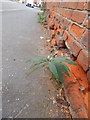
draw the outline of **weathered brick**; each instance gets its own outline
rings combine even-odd
[[[80,86],[83,86],[86,90],[88,87],[88,80],[86,72],[84,71],[77,61],[74,62],[78,65],[76,66],[75,66],[68,64],[69,67],[74,75],[78,81]]]
[[[73,11],[73,13],[71,19],[72,20],[80,24],[82,24],[86,16],[86,13],[82,12]]]
[[[74,39],[68,32],[68,38],[65,42],[65,45],[68,46],[66,47],[70,49],[70,47],[72,43],[74,40]]]
[[[68,7],[69,8],[73,9],[77,9],[78,2],[69,2]]]
[[[90,32],[86,31],[86,33],[85,33],[83,38],[82,39],[81,43],[88,49],[89,40],[90,38],[89,39],[90,35]]]
[[[75,24],[72,24],[70,31],[74,36],[80,40],[85,30],[83,30],[85,29]]]
[[[88,54],[85,50],[81,50],[78,56],[77,60],[84,70],[87,71],[88,67]]]
[[[86,106],[87,112],[88,110],[88,92],[87,92],[84,97],[84,102]],[[90,93],[89,92],[89,94],[90,94]]]
[[[89,82],[90,82],[90,69],[87,73],[87,77]]]
[[[70,50],[75,57],[77,57],[79,53],[82,48],[80,44],[78,42],[74,41],[73,41],[70,47]]]
[[[61,15],[69,19],[70,18],[71,18],[73,11],[71,10],[67,10],[63,8],[59,8],[57,12]]]
[[[65,10],[63,16],[64,16],[69,19],[71,18],[73,11],[74,10]]]
[[[83,10],[85,2],[78,2],[77,9],[82,10]]]
[[[71,108],[73,109],[73,111],[77,112],[78,110],[82,108],[82,105],[84,108],[84,103],[82,94],[80,90],[79,89],[79,85],[77,81],[76,82],[76,77],[75,79],[72,73],[70,73],[70,78],[66,76],[65,77],[64,81],[64,85],[66,89],[66,93],[69,99]]]
[[[82,118],[87,119],[88,119],[88,114],[84,111],[86,111],[85,107],[83,107],[79,109],[74,117],[75,118],[80,119],[84,119]]]
[[[68,31],[65,30],[64,35],[64,40],[65,42],[68,38]]]
[[[61,2],[60,5],[60,7],[65,7],[66,3],[67,2]]]

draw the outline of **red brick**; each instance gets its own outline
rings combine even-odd
[[[75,116],[75,118],[80,119],[80,118],[83,119],[87,119],[88,120],[88,114],[84,111],[86,111],[85,107],[82,107],[82,108],[78,110]]]
[[[77,82],[76,78],[72,72],[69,72],[70,77],[69,77],[65,75],[64,76],[64,85],[67,90],[70,86],[71,85],[77,83]],[[64,64],[68,65],[69,69],[71,67],[66,63]]]
[[[68,8],[69,4],[69,2],[66,2],[64,6],[66,8]]]
[[[57,12],[61,15],[67,18],[71,18],[73,11],[71,10],[67,10],[63,8],[59,8]]]
[[[77,8],[78,2],[69,2],[68,7],[68,8],[75,9]]]
[[[73,13],[71,17],[72,20],[80,24],[82,24],[86,16],[86,13],[82,12],[73,11]]]
[[[77,60],[84,70],[87,71],[88,67],[88,54],[85,50],[81,50],[77,59]]]
[[[90,69],[87,73],[87,77],[89,82],[90,82]]]
[[[79,53],[82,48],[80,44],[78,42],[74,41],[73,41],[70,47],[70,50],[75,57],[77,57]]]
[[[77,9],[82,10],[83,10],[85,2],[78,2]]]
[[[88,105],[90,105],[90,90],[88,93],[89,98],[88,96]],[[90,120],[90,106],[88,109],[88,117]]]
[[[90,37],[89,33],[90,35],[90,32],[87,31],[84,35],[84,37],[83,37],[81,42],[88,50],[88,40],[89,42],[88,38],[89,40],[88,34]]]
[[[77,118],[81,118],[85,117],[86,119],[87,115],[87,112],[86,114],[85,109],[83,97],[81,91],[79,90],[79,86],[80,87],[78,83],[79,82],[80,83],[79,81],[83,82],[83,84],[80,84],[80,85],[85,87],[86,89],[88,85],[88,82],[84,80],[87,80],[87,77],[85,73],[81,67],[79,66],[81,65],[75,66],[68,64],[69,68],[70,68],[71,72],[69,72],[70,76],[71,77],[69,77],[65,75],[64,82],[64,86],[66,91],[65,91],[67,96],[68,96],[70,103],[70,107],[71,105],[72,110],[75,114],[72,116]],[[77,61],[76,63],[78,64]],[[82,73],[82,77],[81,75]],[[78,82],[76,81],[78,80]]]
[[[88,92],[87,92],[84,97],[84,102],[86,106],[87,112],[88,110]]]
[[[81,87],[82,85],[86,90],[88,87],[88,80],[86,72],[84,71],[77,61],[75,61],[77,65],[78,66],[74,66],[69,64],[68,65],[74,75],[78,81]]]
[[[69,19],[71,18],[73,11],[71,10],[65,10],[64,16]]]
[[[75,24],[72,24],[70,31],[74,36],[80,40],[85,30],[83,30],[85,29]]]
[[[71,45],[74,40],[74,39],[68,32],[68,38],[65,42],[65,43],[68,49],[69,48],[70,48]]]
[[[66,93],[69,99],[71,108],[73,109],[73,111],[77,112],[78,110],[78,109],[82,108],[83,105],[84,107],[84,103],[82,95],[80,90],[79,89],[79,85],[77,81],[73,79],[76,79],[72,77],[74,76],[71,77],[69,78],[70,77],[65,77],[64,81],[64,85],[66,89]],[[75,81],[77,82],[72,82]],[[71,74],[70,73],[70,75],[71,75]],[[73,74],[72,73],[72,75],[73,75]]]
[[[60,7],[65,7],[66,3],[67,2],[61,2]]]
[[[68,38],[68,31],[65,30],[64,35],[64,40],[65,42]]]

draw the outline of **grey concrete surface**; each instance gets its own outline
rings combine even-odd
[[[45,35],[41,29],[40,30],[40,25],[37,20],[37,14],[39,10],[40,9],[34,8],[34,9],[26,7],[26,6],[19,3],[8,2],[4,2],[2,3],[3,9],[1,10],[2,14],[2,62],[3,66],[2,83],[2,114],[3,118],[48,118],[52,117],[57,118],[67,117],[65,113],[61,111],[61,107],[60,105],[58,106],[55,100],[55,97],[59,95],[59,94],[52,82],[52,81],[49,80],[49,77],[42,69],[37,71],[30,76],[28,78],[26,74],[29,70],[29,64],[26,63],[27,59],[31,57],[40,56],[45,56],[47,55],[47,51],[45,51],[44,44]],[[40,36],[44,36],[44,39],[40,39]]]
[[[2,14],[0,12],[0,120],[2,117]],[[0,9],[2,9],[2,4],[0,4]]]

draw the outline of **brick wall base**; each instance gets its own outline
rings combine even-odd
[[[89,70],[88,48],[89,48],[89,36],[90,30],[89,32],[90,26],[89,21],[90,23],[90,19],[88,16],[90,8],[89,6],[90,2],[88,2],[85,0],[82,2],[46,2],[47,12],[46,10],[49,35],[51,38],[52,43],[53,47],[56,47],[56,45],[58,49],[67,47],[66,48],[68,49],[75,59],[78,65],[77,67],[69,66],[71,68],[72,74],[71,72],[71,76],[69,79],[66,75],[65,78],[64,84],[66,91],[67,95],[70,101],[73,117],[87,118],[88,110],[88,93],[89,95],[88,88],[88,81],[90,81],[89,76],[90,71]]]

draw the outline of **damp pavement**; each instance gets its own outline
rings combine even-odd
[[[24,5],[24,4],[12,2],[10,1],[3,1],[2,4],[2,10],[0,10],[0,13],[2,13],[2,67],[2,97],[2,117],[5,118],[65,118],[69,116],[64,112],[63,107],[66,105],[62,104],[58,104],[56,100],[59,96],[59,92],[58,92],[57,88],[49,78],[48,74],[46,74],[45,70],[41,69],[38,70],[34,72],[31,76],[27,76],[29,69],[31,63],[26,63],[27,60],[32,57],[43,56],[47,56],[47,52],[44,47],[45,35],[39,23],[38,22],[37,14],[40,10],[37,8],[29,8]]]

